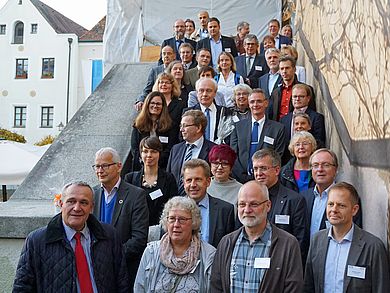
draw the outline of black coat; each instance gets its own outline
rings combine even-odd
[[[67,292],[76,293],[77,289],[76,282],[77,276],[74,252],[67,239],[62,222],[61,214],[58,214],[50,221],[48,225],[32,232],[28,235],[19,260],[14,283],[13,292]],[[95,282],[99,292],[129,292],[129,284],[124,255],[123,250],[119,236],[114,228],[109,225],[101,223],[91,214],[88,218],[87,223],[91,233],[91,255]]]
[[[293,158],[287,162],[287,164],[282,167],[280,173],[280,183],[284,186],[298,193],[299,193],[298,185],[297,184],[294,177],[294,166],[296,159],[295,157]],[[311,176],[309,183],[309,188],[314,187],[315,183],[312,177]]]

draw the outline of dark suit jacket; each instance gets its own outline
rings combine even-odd
[[[168,46],[172,47],[174,51],[176,56],[176,60],[181,60],[180,55],[176,47],[176,39],[175,37],[171,37],[173,38],[165,39],[163,42],[161,46],[160,54],[160,58],[158,62],[158,66],[159,65],[163,64],[161,51],[162,49],[163,48],[168,45]],[[194,50],[195,50],[197,43],[194,41],[190,39],[186,38],[184,38],[184,42],[187,43],[191,44]]]
[[[259,87],[263,90],[267,99],[269,99],[270,98],[268,82],[269,82],[269,72],[260,77],[258,83]],[[282,82],[282,78],[280,74],[279,74],[278,78],[275,83],[274,86],[273,90],[278,87],[278,85]]]
[[[126,174],[124,180],[129,183],[141,188],[144,189],[148,196],[146,196],[149,212],[149,226],[155,225],[159,224],[160,217],[165,203],[171,198],[178,195],[178,188],[174,176],[163,169],[159,168],[158,170],[157,185],[151,188],[147,188],[142,186],[143,177],[142,177],[144,173],[143,168],[139,171]],[[153,200],[150,198],[150,193],[160,189],[163,195]]]
[[[305,113],[309,115],[311,123],[312,124],[310,132],[318,142],[320,142],[321,146],[317,146],[317,149],[321,147],[324,146],[326,137],[325,130],[324,116],[321,114],[313,110],[308,107]],[[286,116],[282,117],[280,121],[284,126],[285,124],[287,138],[290,139],[291,137],[291,125],[293,117],[293,112],[289,112]]]
[[[149,226],[148,219],[149,212],[147,207],[146,194],[144,190],[121,180],[117,193],[117,197],[113,213],[111,224],[115,227],[119,234],[124,245],[124,250],[129,271],[130,285],[133,286],[141,257],[146,246]],[[103,190],[100,185],[94,186],[94,206],[93,213],[100,221],[100,212],[102,197],[104,198]]]
[[[278,116],[281,103],[281,100],[283,83],[282,81],[273,91],[270,98],[270,102],[268,108],[269,118],[273,120],[278,121]],[[314,89],[309,84],[308,86],[310,87],[312,95],[308,107],[315,111],[316,109],[315,98]],[[292,85],[299,84],[304,84],[297,80],[296,74]],[[293,108],[292,103],[290,98],[289,108],[289,112],[293,111]]]
[[[265,74],[269,71],[264,55],[259,55],[257,54],[255,58],[249,74],[247,76],[246,60],[246,56],[242,55],[235,57],[236,66],[236,70],[243,78],[245,82],[246,83],[252,88],[258,88],[259,82],[259,78]],[[250,79],[250,84],[247,83],[245,79]]]
[[[184,141],[182,142],[177,144],[172,147],[168,161],[167,170],[167,172],[172,173],[174,176],[178,185],[180,182],[182,165],[184,158],[184,157],[186,150],[186,142]],[[217,144],[210,141],[206,140],[205,139],[198,157],[200,159],[202,159],[208,162],[208,154],[212,147]]]
[[[222,51],[228,52],[232,54],[234,58],[235,57],[239,55],[238,54],[236,46],[234,41],[232,38],[225,36],[222,35],[221,37],[222,43]],[[200,50],[202,48],[206,48],[210,50],[211,53],[210,38],[210,37],[198,41],[197,45],[196,46],[196,51]],[[214,64],[212,64],[212,56],[210,63],[211,66],[214,66]]]
[[[162,64],[151,68],[150,72],[149,73],[147,81],[142,93],[137,99],[136,102],[143,102],[148,94],[151,92],[158,75],[164,71],[165,69],[164,65]]]
[[[235,220],[234,207],[232,204],[217,198],[208,195],[209,197],[209,243],[215,247],[217,247],[222,237],[234,231],[235,229]]]
[[[375,236],[361,229],[355,225],[351,244],[347,259],[344,275],[344,282],[343,293],[367,292],[384,293],[390,292],[390,286],[389,263],[387,252],[381,240]],[[329,228],[318,232],[313,238],[310,247],[305,270],[304,293],[324,293],[325,266],[329,242],[328,234]],[[349,265],[365,268],[365,279],[353,277],[347,275]]]
[[[316,187],[312,187],[307,190],[300,193],[305,199],[306,201],[307,213],[307,217],[308,231],[310,231],[311,222],[311,218],[313,211],[313,207],[315,198],[314,189]],[[359,201],[359,209],[358,213],[354,216],[353,220],[355,224],[362,228],[362,222],[363,224],[362,215],[362,208],[360,200]],[[320,230],[328,228],[326,226],[327,217],[326,216],[326,210],[325,210],[322,218],[320,226]],[[310,233],[308,236],[310,237]]]
[[[168,111],[170,116],[172,120],[172,128],[175,129],[176,132],[178,137],[179,137],[179,125],[181,121],[181,117],[183,112],[183,110],[186,106],[186,103],[182,100],[179,98],[172,98],[172,99],[168,106]]]
[[[247,177],[247,168],[250,152],[250,148],[252,128],[252,118],[241,120],[235,123],[235,128],[230,137],[230,145],[237,155],[237,158],[232,170],[234,177],[242,183],[244,183],[252,178]],[[264,148],[274,149],[280,156],[283,154],[286,142],[284,126],[278,122],[270,120],[266,118],[264,124],[257,147],[257,151]],[[272,144],[264,141],[265,137],[268,137],[267,140],[272,139],[274,140]]]

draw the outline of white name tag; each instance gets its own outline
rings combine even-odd
[[[263,71],[262,66],[255,66],[255,70],[258,71],[262,71],[262,69]]]
[[[225,48],[225,52],[231,53],[231,48]]]
[[[159,136],[159,139],[161,143],[168,143],[168,137],[163,136]]]
[[[159,189],[150,193],[149,194],[150,198],[153,200],[154,200],[162,196],[163,196],[163,194],[161,190]]]
[[[270,266],[270,258],[255,258],[254,267],[255,268],[264,268],[268,269]]]
[[[273,138],[266,136],[264,138],[264,142],[272,145],[274,144],[274,138]]]
[[[348,265],[347,272],[347,276],[356,278],[365,279],[365,275],[366,269],[365,267],[361,267],[357,266]]]
[[[289,224],[290,216],[288,215],[275,215],[275,223],[278,224],[287,224],[287,225]]]
[[[235,115],[233,117],[232,115],[233,122],[237,122],[240,121],[238,117]]]

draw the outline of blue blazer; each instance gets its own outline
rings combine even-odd
[[[247,76],[246,60],[246,56],[242,55],[235,57],[236,66],[236,70],[243,78],[245,82],[246,83],[252,88],[258,88],[259,82],[259,78],[265,74],[269,71],[264,55],[259,55],[257,54],[255,58],[252,66],[248,75]],[[245,80],[249,78],[249,83]]]

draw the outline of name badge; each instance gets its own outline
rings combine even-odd
[[[225,48],[225,52],[231,53],[231,48]]]
[[[348,265],[347,272],[347,276],[361,279],[365,279],[366,268],[365,267],[361,267],[357,266]]]
[[[274,144],[274,138],[273,138],[266,136],[264,138],[264,142],[272,145]]]
[[[255,258],[254,267],[255,268],[259,268],[268,269],[270,266],[270,258]]]
[[[289,223],[290,217],[289,215],[275,215],[275,223],[278,224],[284,224],[288,225],[290,222]]]
[[[168,143],[168,137],[164,136],[159,136],[159,139],[161,143]]]
[[[255,66],[255,70],[258,71],[262,71],[262,69],[263,71],[262,66]]]
[[[161,190],[159,189],[157,189],[157,190],[150,193],[149,194],[150,198],[153,200],[154,200],[162,196],[163,196],[163,194]]]
[[[232,116],[232,118],[233,122],[237,122],[240,121],[238,117],[236,115]]]

